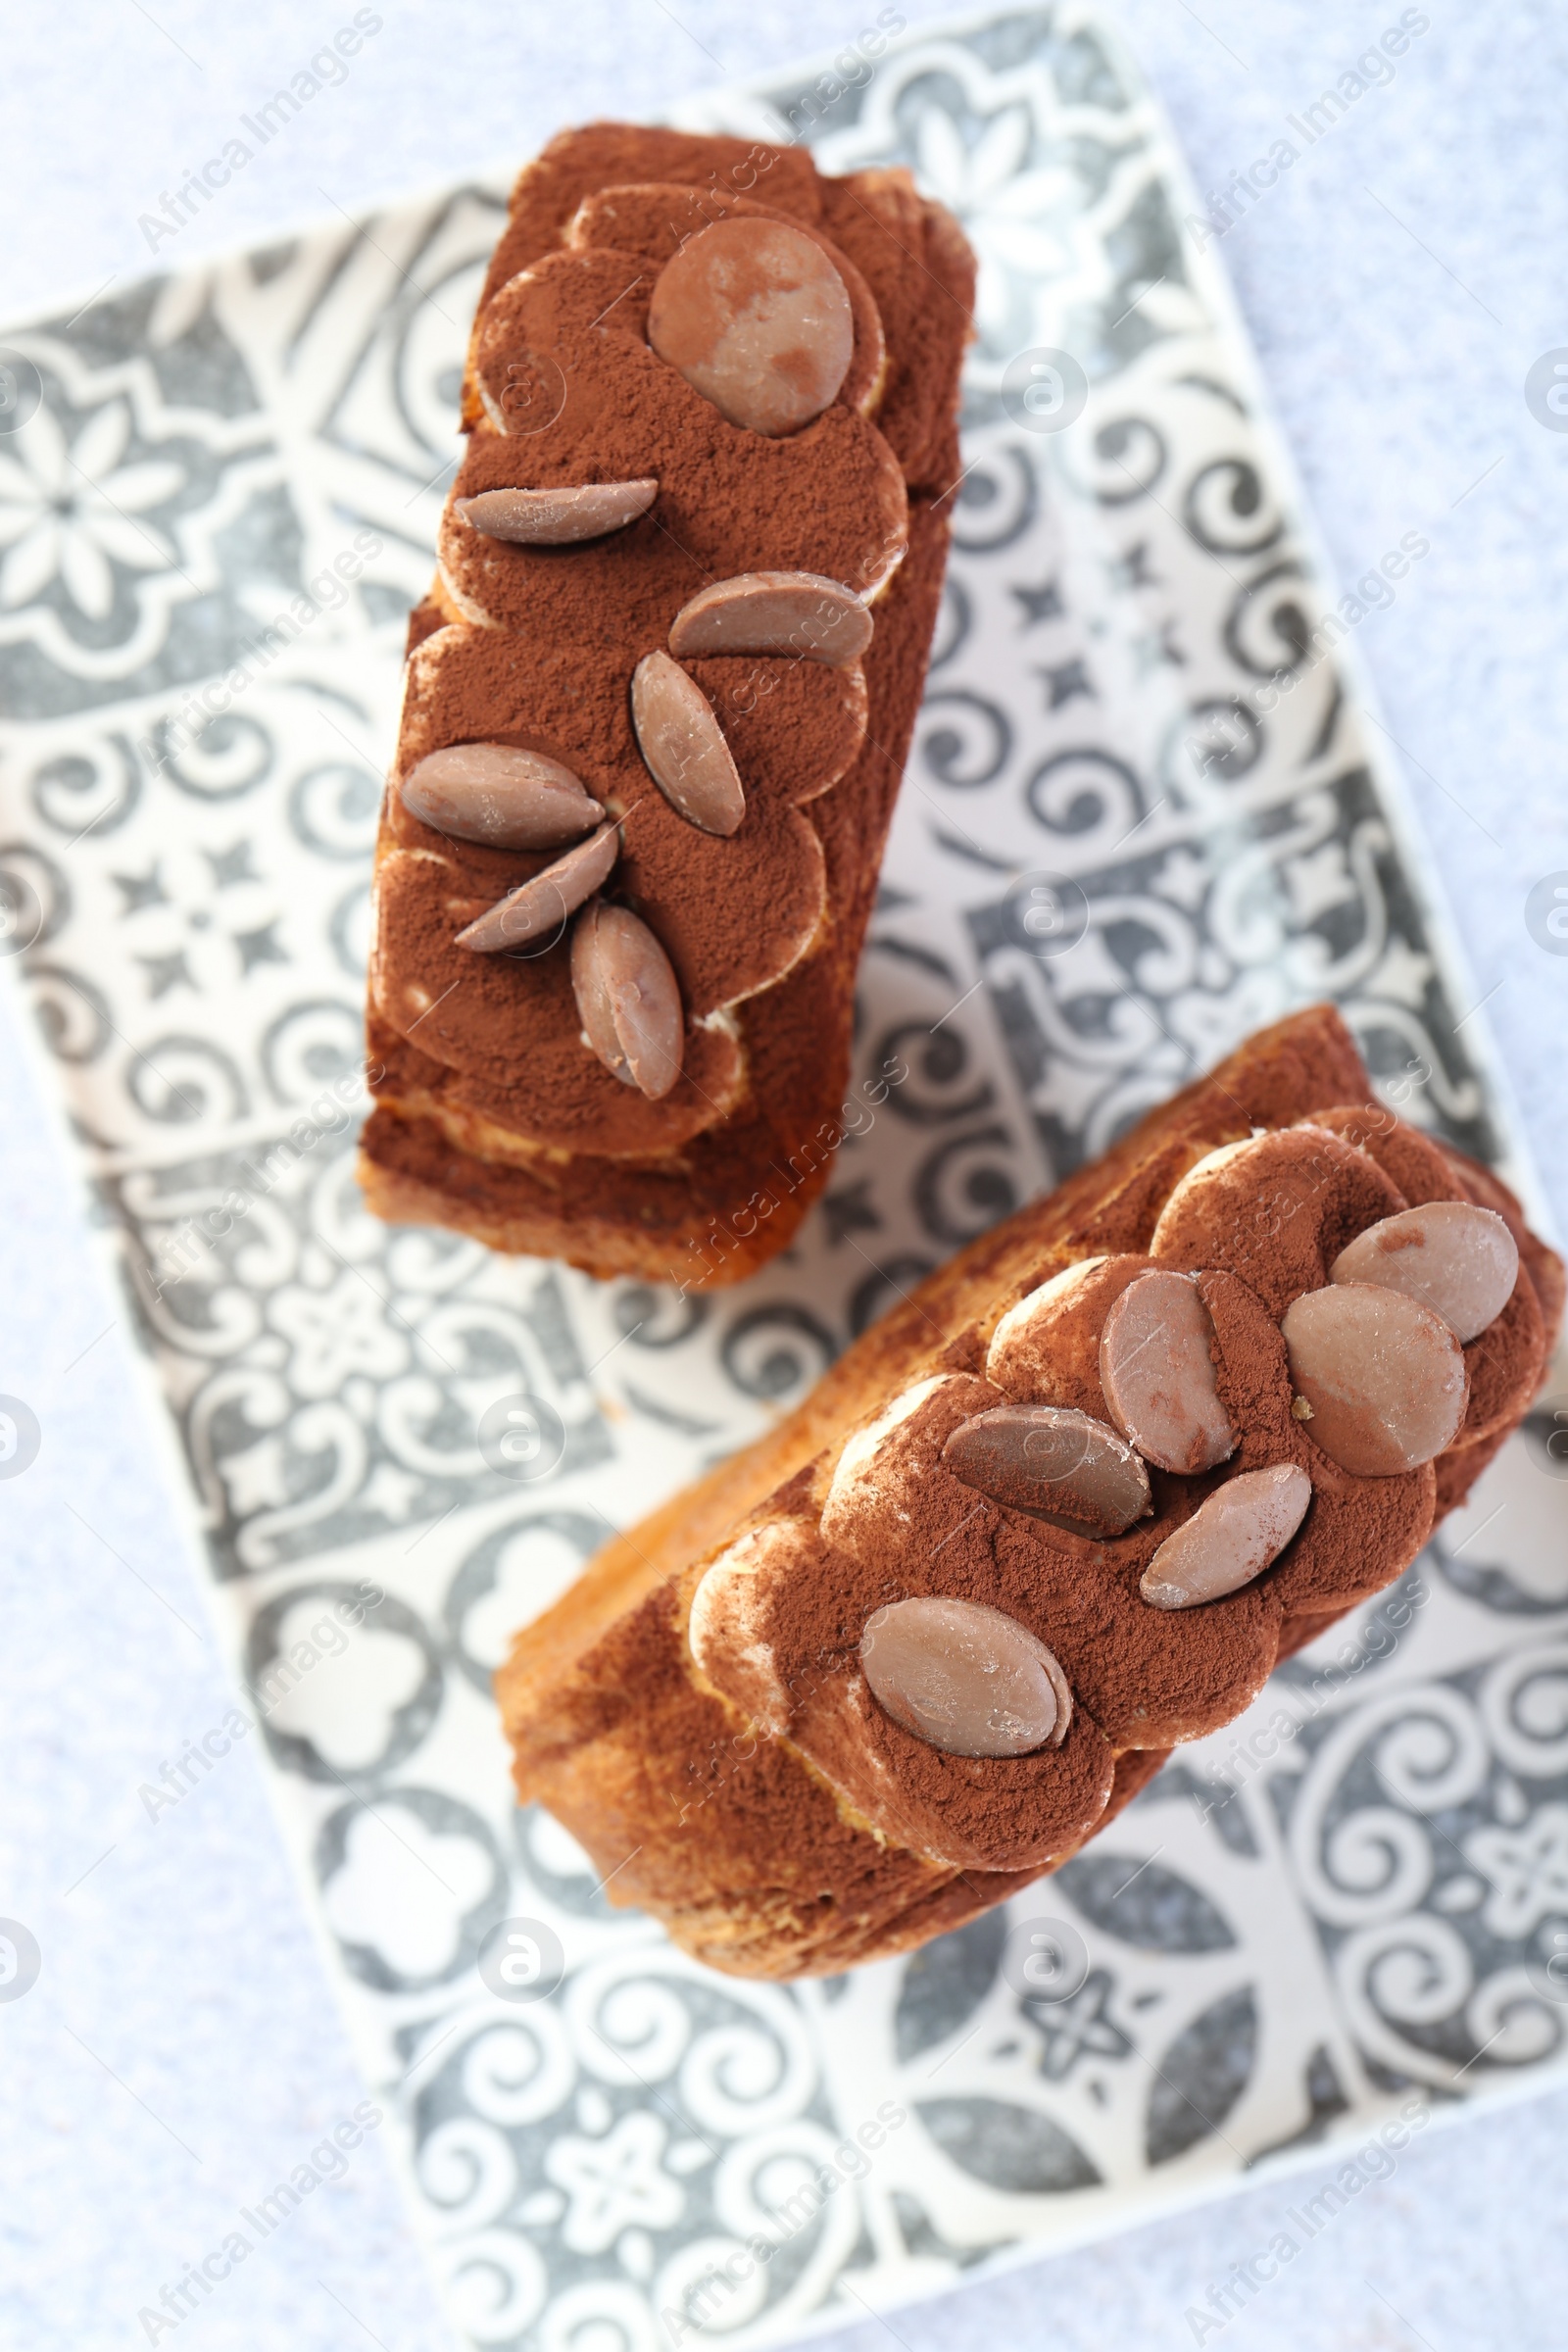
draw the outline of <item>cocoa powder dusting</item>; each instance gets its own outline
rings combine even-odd
[[[1180,1268],[1225,1267],[1244,1278],[1273,1314],[1281,1314],[1294,1296],[1325,1285],[1333,1258],[1365,1227],[1407,1206],[1406,1200],[1367,1154],[1328,1132],[1306,1125],[1267,1133],[1237,1147],[1234,1155],[1212,1169],[1198,1168],[1178,1186],[1160,1215],[1152,1248],[1160,1262]]]
[[[553,1182],[543,1152],[571,1152],[585,1237],[596,1222],[690,1231],[711,1202],[721,1239],[774,1217],[781,1242],[820,1186],[840,1131],[829,1115],[847,1075],[850,988],[913,712],[945,550],[947,514],[911,508],[900,460],[952,434],[948,369],[964,330],[967,261],[957,245],[929,275],[921,254],[929,212],[901,174],[844,208],[858,251],[838,248],[820,221],[822,184],[808,160],[727,142],[596,125],[558,141],[523,174],[474,328],[473,365],[507,431],[478,423],[443,522],[439,584],[410,620],[411,676],[399,752],[400,773],[444,745],[497,740],[559,758],[623,823],[621,859],[605,892],[647,921],[675,967],[689,1028],[681,1082],[659,1103],[636,1100],[583,1047],[564,971],[565,938],[532,956],[492,956],[483,975],[454,959],[451,930],[549,861],[443,840],[389,798],[378,880],[377,1014],[410,1045],[394,1049],[366,1140],[367,1156],[412,1183],[524,1221]],[[839,265],[855,308],[857,356],[842,397],[803,431],[772,440],[733,425],[647,345],[650,243],[757,210],[798,220]],[[744,783],[747,816],[733,838],[706,837],[669,808],[646,772],[628,719],[629,675],[700,586],[755,569],[812,570],[874,598],[875,636],[860,664],[841,672],[802,657],[710,656],[685,664],[713,707]],[[498,542],[465,523],[454,502],[486,491],[643,476],[661,482],[651,513],[605,538],[558,548]],[[909,334],[937,292],[956,316],[935,330],[945,362],[935,374],[884,357],[880,306]],[[877,386],[874,422],[846,404]],[[664,1160],[670,1180],[667,1214],[651,1181]],[[717,1032],[696,1026],[729,1006]]]
[[[865,1697],[857,1660],[864,1622],[883,1603],[924,1593],[960,1598],[1006,1611],[1049,1645],[1067,1674],[1077,1709],[1116,1752],[1161,1749],[1223,1725],[1259,1690],[1279,1654],[1284,1625],[1314,1626],[1390,1582],[1416,1556],[1433,1524],[1439,1478],[1433,1465],[1389,1478],[1358,1478],[1325,1457],[1295,1413],[1285,1347],[1275,1316],[1240,1275],[1208,1263],[1195,1277],[1212,1325],[1216,1389],[1239,1442],[1225,1465],[1197,1477],[1149,1469],[1153,1514],[1109,1542],[1075,1537],[979,1497],[951,1473],[941,1453],[949,1433],[1004,1394],[981,1377],[978,1333],[959,1334],[941,1359],[955,1372],[899,1428],[863,1475],[871,1500],[855,1508],[856,1482],[825,1512],[814,1572],[779,1578],[766,1596],[766,1636],[797,1711],[789,1734],[810,1760],[890,1835],[916,1849],[997,1870],[1064,1850],[1083,1833],[1084,1762],[1067,1772],[1049,1751],[1018,1759],[952,1759],[902,1731]],[[1258,1213],[1296,1225],[1287,1250],[1263,1273],[1266,1286],[1295,1296],[1349,1237],[1399,1204],[1390,1183],[1356,1149],[1326,1148],[1323,1133],[1295,1129],[1268,1139],[1279,1148],[1251,1155],[1256,1182],[1249,1200],[1232,1184],[1195,1198],[1183,1252],[1199,1260],[1241,1253],[1258,1270]],[[1228,1478],[1285,1463],[1301,1467],[1314,1495],[1301,1526],[1267,1572],[1234,1593],[1176,1614],[1147,1606],[1138,1586],[1154,1550]],[[1099,1339],[1111,1303],[1153,1259],[1123,1251],[1070,1285],[1002,1346],[999,1375],[1010,1395],[1104,1413],[1098,1379]],[[821,1491],[821,1473],[795,1480],[794,1509]]]
[[[1215,1385],[1240,1444],[1221,1469],[1189,1479],[1151,1470],[1153,1515],[1108,1544],[1072,1537],[993,1504],[945,1472],[940,1450],[953,1427],[1002,1395],[983,1375],[1001,1314],[1052,1274],[1110,1248],[1122,1261],[1076,1290],[1076,1308],[1051,1320],[1049,1355],[1014,1358],[1014,1393],[1066,1392],[1092,1410],[1100,1331],[1112,1297],[1152,1261],[1139,1251],[1179,1175],[1226,1133],[1225,1087],[1208,1081],[1212,1126],[1198,1121],[1196,1092],[1172,1108],[1181,1149],[1124,1149],[999,1228],[900,1310],[927,1333],[923,1348],[888,1337],[898,1312],[850,1351],[852,1410],[805,1407],[811,1453],[764,1499],[753,1485],[740,1526],[793,1521],[793,1572],[751,1594],[747,1626],[761,1625],[794,1712],[786,1736],[760,1740],[742,1705],[722,1695],[723,1657],[704,1652],[718,1689],[696,1673],[684,1637],[691,1596],[711,1553],[676,1573],[626,1643],[580,1662],[597,1706],[614,1719],[581,1766],[532,1760],[519,1785],[553,1804],[612,1868],[640,1834],[650,1842],[615,1882],[628,1899],[663,1899],[676,1934],[706,1960],[775,1976],[841,1968],[954,1927],[1074,1850],[1159,1766],[1171,1744],[1232,1718],[1272,1666],[1396,1576],[1496,1450],[1503,1431],[1456,1445],[1434,1463],[1396,1478],[1357,1478],[1327,1459],[1296,1415],[1278,1317],[1238,1274],[1210,1262],[1195,1275],[1212,1325]],[[1061,1751],[1006,1760],[947,1757],[894,1725],[868,1697],[858,1662],[860,1632],[881,1602],[925,1593],[963,1598],[1011,1614],[1054,1650],[1074,1692],[1073,1736]],[[1152,1550],[1228,1478],[1284,1462],[1306,1470],[1314,1496],[1297,1535],[1252,1585],[1177,1614],[1148,1607],[1137,1587]],[[1331,1015],[1291,1024],[1293,1058],[1342,1100],[1356,1088]],[[842,1469],[845,1438],[915,1383],[939,1384],[859,1473]],[[1366,1224],[1385,1214],[1394,1171],[1434,1174],[1424,1140],[1380,1128],[1386,1177],[1356,1193]],[[1298,1258],[1304,1273],[1349,1238],[1346,1189],[1312,1191],[1298,1210],[1316,1237]],[[681,1776],[703,1778],[705,1806],[662,1827]],[[620,1689],[653,1672],[669,1690],[657,1719]],[[1227,1245],[1236,1203],[1217,1199],[1200,1257]],[[570,1747],[573,1699],[563,1690],[545,1708]],[[1314,1099],[1304,1083],[1279,1106],[1291,1121]],[[615,1847],[602,1828],[607,1793],[625,1843]],[[1518,1206],[1489,1179],[1485,1205]],[[1248,1049],[1248,1077],[1276,1037]]]
[[[1370,1154],[1411,1207],[1433,1201],[1466,1198],[1440,1147],[1383,1106],[1339,1105],[1313,1114],[1309,1124],[1335,1134]]]
[[[1457,1443],[1474,1443],[1513,1425],[1528,1408],[1540,1385],[1545,1357],[1545,1332],[1541,1307],[1523,1264],[1513,1294],[1494,1321],[1463,1348],[1469,1390],[1466,1413]]]

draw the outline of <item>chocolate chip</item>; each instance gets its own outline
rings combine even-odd
[[[1233,1477],[1206,1497],[1194,1514],[1156,1548],[1140,1584],[1144,1600],[1163,1609],[1181,1609],[1224,1596],[1251,1581],[1275,1560],[1299,1527],[1312,1496],[1311,1480],[1298,1465],[1282,1463]]]
[[[1424,1304],[1448,1324],[1462,1344],[1476,1338],[1500,1312],[1516,1287],[1519,1249],[1503,1219],[1492,1210],[1465,1201],[1434,1200],[1383,1219],[1366,1229],[1338,1255],[1329,1271],[1332,1284],[1363,1284],[1394,1291]]]
[[[655,1101],[674,1087],[682,1067],[684,1023],[678,986],[670,961],[649,926],[629,910],[595,900],[584,908],[573,930],[570,975],[583,1029],[594,1052],[617,1079]]]
[[[941,1596],[911,1598],[879,1607],[865,1625],[859,1653],[867,1684],[880,1706],[902,1727],[944,1752],[968,1757],[1011,1757],[1061,1744],[1071,1719],[1072,1695],[1061,1667],[1048,1647],[1016,1619],[986,1605]]]
[[[455,945],[480,953],[503,953],[563,928],[569,914],[601,886],[614,866],[619,845],[617,824],[608,821],[595,834],[509,894],[456,936]]]
[[[1215,1467],[1235,1449],[1236,1438],[1219,1398],[1211,1348],[1214,1326],[1190,1276],[1154,1269],[1136,1278],[1111,1305],[1101,1336],[1099,1368],[1102,1392],[1113,1420],[1143,1457],[1173,1473],[1193,1474]]]
[[[401,799],[415,816],[449,837],[492,847],[525,850],[552,848],[573,841],[603,820],[604,810],[567,766],[544,755],[489,742],[450,746],[424,758],[401,783]]]
[[[1431,1309],[1396,1291],[1358,1283],[1306,1292],[1292,1302],[1282,1321],[1293,1385],[1312,1408],[1306,1432],[1331,1459],[1357,1475],[1390,1477],[1434,1458],[1454,1440],[1466,1407],[1467,1376],[1461,1348],[1451,1328]]]
[[[634,670],[631,687],[632,721],[642,756],[661,791],[683,817],[702,830],[727,838],[736,831],[745,817],[745,796],[735,765],[711,706],[700,688],[667,653],[657,651],[644,656]]]
[[[999,1503],[1093,1538],[1117,1536],[1151,1509],[1149,1482],[1141,1459],[1116,1432],[1077,1409],[1040,1404],[1006,1404],[978,1412],[951,1435],[942,1455],[955,1477]]]
[[[477,532],[507,542],[546,545],[573,544],[624,528],[648,511],[658,494],[658,479],[646,477],[623,482],[538,488],[499,488],[454,502],[456,512]]]
[[[647,326],[652,347],[733,423],[773,438],[794,431],[822,412],[839,393],[855,349],[853,308],[844,280],[827,256],[806,233],[782,222],[739,218],[714,223],[687,241],[660,273],[652,292]]]
[[[715,655],[792,655],[843,668],[857,660],[870,643],[874,626],[871,612],[853,591],[822,574],[773,571],[743,574],[712,583],[688,602],[670,626],[669,653],[682,659]]]

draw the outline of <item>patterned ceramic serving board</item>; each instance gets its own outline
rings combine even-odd
[[[215,1603],[368,2079],[388,2104],[457,2332],[482,2345],[633,2351],[712,2337],[749,2345],[927,2291],[980,2261],[1107,2229],[1418,2101],[1421,2118],[1559,2065],[1568,2016],[1568,1465],[1549,1402],[1393,1595],[1279,1675],[1245,1723],[1185,1753],[1089,1853],[1032,1894],[910,1959],[786,1990],[710,1975],[611,1901],[564,1834],[513,1804],[487,1680],[513,1630],[560,1590],[603,1537],[768,1423],[901,1289],[1078,1162],[1253,1027],[1324,994],[1341,1002],[1391,1102],[1488,1158],[1506,1154],[1482,1039],[1344,652],[1286,466],[1163,120],[1102,20],[1078,6],[986,17],[692,110],[689,123],[809,141],[827,170],[902,162],[958,214],[982,261],[953,568],[865,969],[850,1141],[796,1249],[744,1287],[705,1296],[612,1285],[368,1218],[352,1180],[369,859],[381,767],[392,746],[404,612],[428,580],[468,321],[506,193],[489,183],[249,254],[10,332],[0,466],[0,698],[7,946],[41,1031],[184,1467]],[[491,1437],[521,1395],[552,1442],[513,1459]]]

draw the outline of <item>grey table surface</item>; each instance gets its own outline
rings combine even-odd
[[[0,1390],[28,1399],[44,1427],[33,1468],[5,1488],[0,1581],[0,1913],[26,1921],[43,1948],[43,1972],[28,1997],[0,2008],[0,2345],[92,2352],[148,2340],[136,2316],[362,2096],[253,1759],[242,1752],[122,1869],[112,1844],[128,1794],[228,1703],[199,1594],[157,1477],[116,1310],[90,1260],[77,1197],[5,1004],[1,1003]],[[1544,0],[1431,5],[1431,31],[1221,244],[1334,565],[1351,580],[1414,527],[1434,548],[1397,601],[1357,632],[1560,1231],[1568,1230],[1568,1091],[1561,1082],[1568,962],[1538,946],[1525,921],[1531,887],[1568,864],[1563,760],[1568,675],[1554,659],[1568,582],[1568,435],[1543,428],[1523,396],[1531,363],[1568,340],[1567,16]],[[386,2],[352,70],[158,259],[177,263],[525,156],[559,125],[600,114],[655,115],[694,89],[845,44],[876,16],[870,1],[573,0],[570,7],[399,8]],[[1,18],[0,150],[9,232],[0,243],[0,319],[16,319],[151,266],[137,218],[355,13],[289,0],[243,12],[197,0],[84,0],[70,14],[7,5]],[[1562,2149],[1568,2089],[1431,2134],[1223,2328],[1237,2352],[1318,2352],[1318,2347],[1561,2352],[1568,2282]],[[1273,2234],[1309,2175],[1009,2273],[831,2339],[835,2346],[1162,2347],[1214,2341],[1184,2315]],[[448,2340],[384,2151],[374,2140],[178,2330],[211,2352],[377,2345],[400,2352]],[[1123,0],[1121,15],[1206,191],[1246,167],[1401,13],[1393,1]],[[913,22],[949,12],[903,0]]]

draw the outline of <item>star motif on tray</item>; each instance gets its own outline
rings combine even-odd
[[[167,955],[138,956],[136,960],[141,963],[148,975],[148,994],[151,999],[160,998],[181,983],[195,990],[197,983],[186,962],[183,949]]]
[[[361,1498],[366,1506],[400,1524],[412,1518],[416,1501],[424,1493],[429,1482],[388,1461],[381,1461],[366,1483]]]
[[[237,932],[232,935],[233,943],[241,957],[241,975],[246,977],[257,964],[265,962],[286,963],[292,959],[275,936],[277,918],[273,918],[267,923],[249,932]]]
[[[1345,845],[1330,840],[1314,851],[1300,853],[1284,864],[1283,877],[1296,920],[1304,928],[1340,906],[1357,904],[1360,889],[1351,870]]]
[[[1174,622],[1167,621],[1134,639],[1133,650],[1138,675],[1142,677],[1160,665],[1186,665],[1187,659],[1174,640]]]
[[[1484,1926],[1495,1936],[1514,1938],[1529,1935],[1542,1920],[1554,1913],[1568,1913],[1568,1804],[1549,1802],[1542,1806],[1525,1826],[1515,1829],[1489,1826],[1476,1829],[1463,1838],[1465,1856],[1482,1874],[1491,1888],[1483,1913]]]
[[[241,840],[225,851],[203,850],[203,855],[211,869],[215,888],[220,889],[248,881],[262,880],[252,862],[253,843],[248,838]]]
[[[1119,557],[1106,564],[1107,580],[1112,592],[1127,593],[1141,587],[1157,585],[1156,579],[1148,569],[1149,543],[1141,540]]]
[[[681,2218],[686,2202],[684,2191],[663,2171],[661,2163],[667,2134],[663,2124],[650,2112],[628,2112],[603,2138],[587,2139],[570,2134],[554,2141],[546,2153],[545,2168],[552,2180],[566,2192],[570,2202],[562,2236],[574,2253],[604,2253],[628,2226],[666,2230]]]
[[[1065,611],[1056,580],[1053,579],[1033,588],[1021,584],[1011,586],[1009,592],[1025,611],[1024,627],[1031,626],[1040,621],[1061,616]]]
[[[288,1378],[299,1396],[311,1401],[335,1396],[356,1371],[377,1381],[395,1379],[407,1369],[410,1348],[404,1332],[384,1319],[384,1300],[363,1278],[351,1270],[344,1272],[330,1290],[309,1290],[301,1284],[288,1285],[272,1297],[269,1320],[291,1345]]]
[[[1152,887],[1164,898],[1179,906],[1191,914],[1200,906],[1209,887],[1211,876],[1207,862],[1186,846],[1179,846],[1168,855],[1152,878]]]
[[[1044,2038],[1039,2071],[1051,2081],[1064,2081],[1080,2059],[1090,2054],[1115,2060],[1124,2059],[1133,2046],[1130,2038],[1107,2014],[1113,1980],[1107,1970],[1094,1970],[1077,1992],[1063,2000],[1050,2001],[1028,1994],[1020,2004]]]
[[[854,1231],[878,1230],[884,1221],[868,1198],[870,1179],[863,1177],[825,1196],[822,1204],[831,1243],[835,1245]]]
[[[1081,657],[1065,663],[1055,666],[1037,666],[1036,673],[1047,686],[1047,710],[1054,710],[1080,695],[1099,699]]]
[[[1434,975],[1433,958],[1415,949],[1402,937],[1396,935],[1390,939],[1372,983],[1375,992],[1419,1012]]]
[[[155,860],[148,872],[143,876],[115,874],[110,877],[122,895],[122,916],[125,917],[147,906],[171,903],[163,884],[161,874],[161,861]]]

